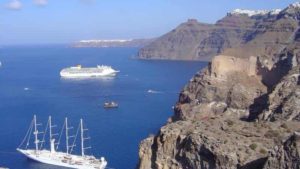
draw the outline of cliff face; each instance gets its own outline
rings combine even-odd
[[[295,11],[291,10],[286,10],[284,14],[276,12],[263,12],[254,14],[248,13],[249,14],[234,12],[228,13],[227,16],[213,24],[206,24],[200,23],[195,20],[191,20],[178,26],[177,28],[162,36],[140,50],[137,56],[142,59],[159,59],[182,60],[201,60],[210,61],[212,57],[222,53],[233,56],[260,54],[272,55],[282,49],[281,46],[292,41],[288,37],[295,32],[298,24],[294,19],[286,19],[290,16],[294,16]]]
[[[299,78],[298,78],[300,74],[299,70],[299,66],[297,66],[290,71],[288,75],[284,77],[282,81],[278,83],[274,89],[268,96],[268,100],[267,109],[263,111],[264,112],[260,115],[260,119],[270,121],[276,121],[280,120],[289,121],[295,120],[300,121],[300,93],[299,82],[300,84]]]
[[[180,60],[184,56],[190,60],[196,59],[195,54],[197,51],[197,46],[190,44],[196,44],[208,37],[213,26],[214,25],[198,23],[197,21],[193,20],[189,20],[188,22],[180,25],[179,27],[164,35],[157,40],[151,43],[140,50],[138,56],[139,58],[148,59],[163,59],[167,57],[169,59]]]
[[[300,106],[300,69],[299,16],[300,6],[291,5],[275,17],[271,16],[262,19],[263,30],[246,43],[214,57],[207,68],[197,73],[184,88],[174,109],[174,116],[168,120],[167,124],[161,128],[157,135],[148,138],[141,142],[140,147],[138,168],[143,169],[155,168],[160,169],[178,169],[182,168],[187,169],[195,168],[200,169],[279,169],[300,169],[300,163],[300,133]],[[292,22],[293,29],[281,27]],[[266,34],[273,34],[268,40]],[[254,49],[253,46],[258,49],[253,51],[248,49]],[[278,43],[273,42],[276,38]]]
[[[300,167],[300,153],[299,155],[300,149],[300,133],[296,132],[295,133],[288,138],[288,139],[283,141],[283,144],[279,147],[275,147],[270,153],[270,155],[268,159],[265,164],[263,169],[296,169]]]
[[[182,60],[210,60],[212,56],[214,56],[222,52],[226,48],[233,46],[235,46],[243,41],[243,37],[246,33],[248,29],[253,29],[251,28],[254,24],[254,20],[246,16],[227,16],[216,24],[208,24],[200,23],[195,20],[190,20],[180,25],[175,29],[142,48],[138,53],[138,57],[142,59],[159,59]]]

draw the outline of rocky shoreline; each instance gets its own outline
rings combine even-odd
[[[255,33],[251,40],[236,47],[224,50],[222,54],[214,57],[207,68],[198,72],[185,87],[180,94],[179,99],[175,107],[174,114],[155,136],[148,137],[140,143],[138,169],[147,169],[151,168],[164,169],[170,168],[175,169],[216,169],[300,169],[300,163],[300,53],[300,5],[293,4],[274,16],[265,16],[259,23],[260,30]]]

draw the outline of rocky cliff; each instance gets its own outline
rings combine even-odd
[[[300,43],[299,38],[300,18],[300,3],[294,3],[275,16],[271,15],[263,17],[258,25],[262,29],[248,32],[246,38],[247,42],[234,48],[223,51],[221,55],[214,57],[207,68],[198,72],[185,87],[180,94],[179,99],[174,109],[174,114],[156,135],[143,140],[140,145],[138,169],[166,169],[170,168],[175,169],[262,169],[300,169],[300,163],[300,76]]]
[[[234,55],[246,52],[246,54],[256,51],[260,53],[264,52],[269,54],[278,52],[274,49],[279,49],[278,46],[287,43],[291,39],[286,39],[290,34],[294,33],[296,27],[298,23],[293,20],[286,19],[287,15],[279,14],[281,10],[263,11],[235,10],[235,11],[228,13],[227,16],[218,21],[214,24],[208,24],[200,23],[193,19],[188,20],[187,22],[180,25],[175,29],[152,42],[141,49],[138,54],[138,57],[142,59],[159,59],[182,60],[201,60],[210,61],[212,57],[224,52],[231,55],[235,52]],[[240,51],[235,49],[240,46]],[[277,23],[273,23],[276,19]],[[251,41],[251,45],[247,44]],[[260,45],[264,45],[263,49]]]

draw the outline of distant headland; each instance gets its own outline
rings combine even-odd
[[[155,39],[111,39],[107,40],[81,40],[72,44],[72,47],[78,48],[93,47],[97,48],[114,47],[139,47],[137,48],[143,47],[147,45],[153,41]]]

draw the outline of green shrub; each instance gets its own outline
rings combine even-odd
[[[249,146],[251,148],[249,149],[255,150],[257,148],[257,144],[254,143]]]
[[[267,138],[270,138],[279,137],[280,134],[279,131],[273,130],[268,130],[265,134],[264,136]]]
[[[262,154],[266,154],[268,152],[263,148],[261,148],[259,152]]]
[[[259,127],[257,122],[255,122],[254,125],[254,127]]]
[[[281,128],[288,129],[288,127],[286,123],[284,123],[280,126],[283,127]]]
[[[232,120],[228,120],[227,122],[228,126],[233,126],[234,124],[234,122]]]

